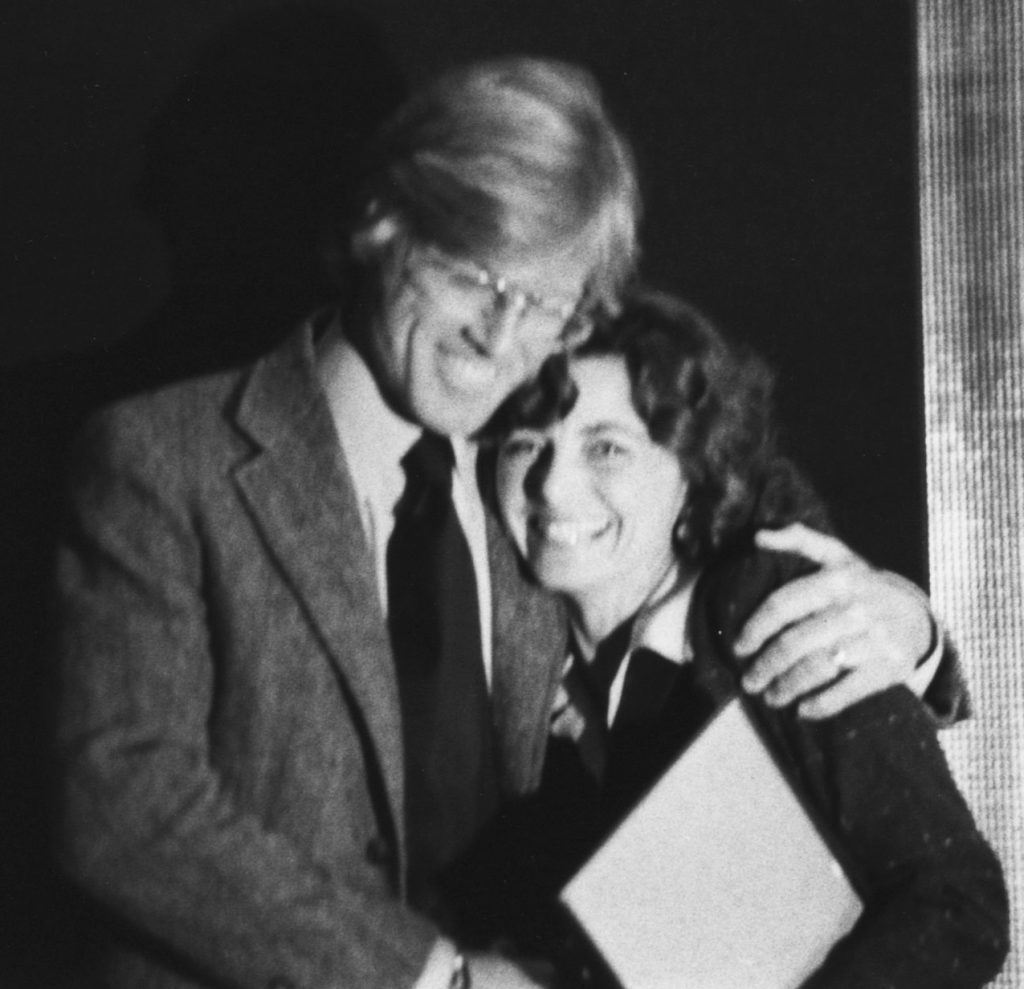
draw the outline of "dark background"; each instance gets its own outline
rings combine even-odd
[[[872,560],[924,580],[923,448],[919,365],[912,4],[898,0],[369,0],[284,6],[255,0],[78,0],[7,0],[0,13],[0,168],[5,256],[0,264],[0,452],[4,642],[0,679],[1,841],[0,985],[52,987],[73,979],[88,938],[87,918],[48,866],[48,667],[42,658],[53,509],[66,437],[87,410],[124,392],[255,354],[330,293],[318,260],[324,208],[343,194],[358,143],[409,85],[453,61],[518,50],[581,61],[595,72],[637,148],[645,187],[645,271],[653,280],[681,291],[767,355],[780,370],[780,405],[788,446],[817,479],[842,533]]]

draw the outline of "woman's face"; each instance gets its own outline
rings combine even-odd
[[[589,595],[601,601],[622,601],[626,619],[655,589],[675,562],[673,532],[688,491],[676,454],[650,440],[646,426],[632,405],[629,376],[622,356],[594,356],[575,359],[570,370],[580,395],[566,419],[543,429],[518,429],[503,443],[498,460],[498,495],[504,519],[522,556],[542,585],[585,606]]]

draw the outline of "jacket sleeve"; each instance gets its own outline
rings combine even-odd
[[[151,452],[161,441],[121,415],[94,421],[79,446],[72,474],[70,513],[58,553],[55,635],[61,685],[57,740],[61,765],[59,851],[66,870],[156,956],[188,979],[225,987],[395,987],[415,983],[437,934],[433,925],[360,879],[360,862],[325,861],[277,830],[226,784],[211,760],[210,719],[217,698],[214,653],[218,625],[206,611],[201,522],[183,494],[182,460]]]
[[[1000,862],[979,831],[953,779],[935,734],[934,715],[902,684],[869,697],[824,721],[799,720],[791,707],[780,712],[752,697],[751,706],[775,741],[778,754],[845,851],[854,874],[863,883],[866,910],[853,930],[838,944],[804,989],[852,989],[867,986],[913,989],[923,986],[981,987],[998,971],[1008,950],[1008,900]],[[731,641],[746,616],[773,589],[799,573],[805,564],[790,558],[760,552],[721,569],[713,583],[710,630],[725,630],[724,641]],[[727,655],[725,662],[736,669],[738,661]]]
[[[959,653],[956,645],[948,631],[940,629],[942,653],[935,674],[924,693],[922,699],[937,728],[947,728],[971,716],[972,706],[968,682],[959,659]]]
[[[907,688],[899,686],[869,698],[817,726],[800,725],[798,747],[790,749],[829,810],[831,821],[868,890],[865,912],[852,932],[836,946],[806,989],[843,989],[870,985],[913,988],[923,986],[982,986],[997,973],[1008,950],[1008,901],[1000,863],[980,833],[952,777],[928,715]]]

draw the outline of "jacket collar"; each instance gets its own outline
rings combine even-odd
[[[256,453],[235,471],[236,484],[268,546],[307,613],[311,623],[360,711],[380,762],[395,821],[403,821],[403,769],[399,703],[389,643],[374,581],[372,557],[360,523],[358,507],[340,450],[337,434],[317,376],[312,319],[253,367],[234,412],[235,423],[256,444]]]
[[[539,783],[550,717],[562,671],[562,662],[567,646],[568,624],[565,612],[556,601],[525,578],[510,540],[494,517],[488,515],[488,541],[492,584],[493,666],[492,694],[503,786],[509,793],[521,793]]]
[[[363,534],[357,500],[317,370],[312,319],[253,367],[242,391],[232,418],[256,446],[256,453],[236,470],[236,481],[244,499],[361,712],[380,761],[396,822],[404,821],[403,764],[399,700],[386,624],[378,599],[371,550]],[[511,545],[493,516],[487,522],[492,591],[493,697],[502,785],[507,792],[520,792],[538,782],[548,718],[561,670],[557,657],[564,655],[567,623],[563,612],[550,597],[525,581]]]

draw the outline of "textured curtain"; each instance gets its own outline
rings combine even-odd
[[[1001,854],[1012,894],[1014,951],[995,986],[1024,987],[1024,733],[1024,270],[1024,4],[1019,0],[918,0],[919,112],[922,290],[930,581],[933,598],[960,647],[975,698],[975,718],[942,736],[955,772],[984,829]]]

